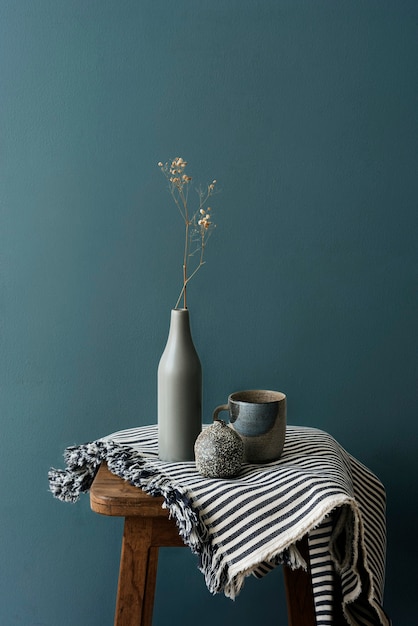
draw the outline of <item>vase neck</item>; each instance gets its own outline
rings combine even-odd
[[[189,313],[188,309],[171,309],[171,316],[169,336],[173,334],[176,335],[179,333],[184,334],[190,334],[190,324]]]

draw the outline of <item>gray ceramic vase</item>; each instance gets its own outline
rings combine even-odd
[[[202,428],[202,373],[201,364],[193,342],[190,328],[189,311],[185,309],[172,309],[171,314],[171,321],[168,339],[158,367],[158,435],[159,457],[162,461],[177,462],[194,460],[194,444]]]

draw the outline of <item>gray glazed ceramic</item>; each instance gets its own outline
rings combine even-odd
[[[202,373],[201,364],[193,342],[190,328],[189,313],[188,309],[172,309],[170,327],[167,343],[158,367],[158,434],[159,456],[160,460],[173,462],[194,460],[194,445],[202,426],[201,410],[202,400]]]
[[[282,392],[266,390],[246,390],[232,393],[228,399],[228,404],[222,405],[216,408],[213,415],[215,421],[221,411],[228,411],[231,425],[239,434],[244,441],[245,461],[251,463],[264,463],[276,460],[280,457],[284,446],[286,431],[286,396]]]

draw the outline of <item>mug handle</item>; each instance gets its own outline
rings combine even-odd
[[[213,413],[213,421],[221,421],[218,417],[219,413],[223,411],[229,411],[229,405],[227,404],[223,405],[221,405],[215,408],[214,412]]]

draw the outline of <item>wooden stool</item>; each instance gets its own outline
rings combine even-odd
[[[185,545],[179,535],[175,521],[169,518],[168,510],[162,508],[163,498],[151,496],[111,473],[105,465],[101,465],[90,491],[90,502],[92,510],[100,514],[110,516],[120,516],[125,518],[114,626],[152,626],[152,619],[159,547],[177,547]],[[316,622],[314,610],[307,544],[307,540],[303,540],[298,546],[308,564],[308,572],[284,567],[284,572],[289,626],[315,626]]]

